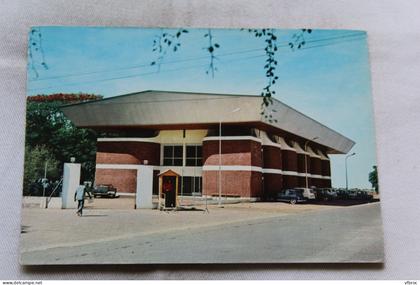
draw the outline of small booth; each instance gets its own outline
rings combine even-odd
[[[176,209],[178,205],[178,183],[180,175],[174,171],[169,169],[164,171],[158,175],[159,179],[159,204],[158,208],[161,210]]]

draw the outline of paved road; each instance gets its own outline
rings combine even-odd
[[[21,257],[23,264],[82,264],[105,263],[232,263],[240,262],[259,263],[294,262],[380,262],[383,258],[383,237],[379,203],[365,205],[332,209],[236,222],[223,225],[197,227],[132,237],[68,247],[61,247],[44,250],[35,250],[24,252]]]

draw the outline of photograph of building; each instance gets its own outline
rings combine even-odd
[[[154,166],[154,194],[158,194],[157,183],[157,174],[166,169],[173,169],[182,176],[180,195],[214,195],[218,193],[218,183],[219,167],[222,173],[223,195],[243,197],[259,200],[272,196],[284,189],[299,187],[329,188],[331,184],[329,155],[346,154],[354,145],[353,141],[334,131],[277,100],[262,112],[261,106],[262,100],[260,96],[250,96],[154,91],[147,91],[114,97],[104,100],[75,104],[62,107],[63,112],[77,127],[90,128],[100,131],[127,133],[130,137],[100,137],[97,141],[95,184],[111,184],[117,187],[120,192],[135,193],[138,165],[145,164]],[[270,111],[273,116],[268,119],[263,116]],[[219,166],[219,151],[221,151],[221,163]],[[220,123],[222,132],[219,133]]]
[[[382,263],[384,256],[380,195],[375,145],[367,32],[354,30],[274,29],[117,28],[105,27],[33,27],[28,34],[28,48],[25,155],[22,196],[20,259],[21,265],[117,264],[368,263]]]

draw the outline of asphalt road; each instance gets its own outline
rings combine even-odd
[[[383,258],[383,236],[379,203],[339,208],[238,222],[222,225],[197,227],[189,229],[174,230],[163,233],[153,233],[146,235],[69,247],[60,247],[43,250],[33,250],[22,254],[21,259],[24,264],[69,264],[128,263],[236,263],[240,262],[261,263],[296,262],[300,263],[317,262],[327,263],[340,262],[381,262]]]

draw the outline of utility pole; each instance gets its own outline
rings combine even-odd
[[[347,159],[352,156],[356,155],[356,154],[354,151],[353,153],[346,156],[345,161],[345,172],[346,186],[346,190],[348,190],[348,174]]]

